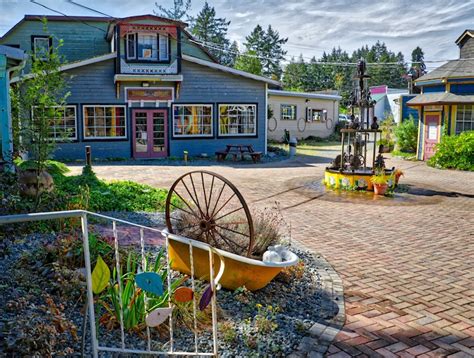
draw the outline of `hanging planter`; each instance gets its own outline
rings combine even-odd
[[[207,245],[211,246],[222,256],[225,263],[225,270],[220,281],[223,287],[232,290],[244,286],[250,290],[257,290],[264,287],[285,267],[295,265],[298,261],[298,256],[286,250],[282,260],[275,262],[262,261],[251,257],[255,244],[253,220],[248,207],[242,195],[234,185],[222,176],[208,171],[194,171],[180,176],[170,188],[166,203],[166,217],[167,229],[162,234],[168,238],[168,246],[172,269],[191,275],[190,250],[192,252],[194,276],[199,279],[209,280],[209,256]],[[216,256],[213,261],[219,266],[219,261]],[[178,205],[176,199],[181,200]]]

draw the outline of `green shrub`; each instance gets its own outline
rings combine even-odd
[[[470,131],[466,132],[462,132],[460,135],[452,136],[443,135],[440,143],[436,145],[436,152],[433,157],[429,160],[428,164],[432,166],[444,168],[452,168],[456,169],[474,171],[474,131]]]
[[[69,172],[70,170],[69,169],[64,163],[52,160],[46,160],[45,163],[45,167],[46,171],[52,175],[59,174],[65,174]],[[32,170],[30,169],[36,170],[37,166],[36,162],[32,160],[22,161],[24,160],[16,160],[15,163],[18,168],[22,170]]]
[[[385,148],[389,148],[390,151],[393,150],[395,137],[394,139],[394,131],[395,123],[392,115],[388,115],[385,120],[381,121],[379,129],[382,131],[380,140],[378,141],[378,145],[382,144]]]
[[[71,176],[55,175],[54,178],[57,192],[64,195],[75,196],[77,200],[81,199],[81,190],[86,187],[89,188],[88,209],[94,211],[164,211],[166,198],[169,191],[164,189],[160,189],[130,181],[115,181],[107,182],[99,179],[91,169],[85,166],[82,175],[76,176]]]
[[[418,126],[413,117],[411,115],[408,119],[404,120],[403,122],[394,129],[394,133],[397,140],[397,146],[401,152],[411,153],[416,152],[418,131]]]

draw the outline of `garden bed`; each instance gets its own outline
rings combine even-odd
[[[0,268],[5,279],[0,288],[3,299],[0,305],[0,350],[13,355],[70,355],[81,352],[81,341],[82,321],[85,297],[85,284],[81,269],[70,265],[76,252],[67,249],[62,255],[57,256],[58,237],[54,235],[29,235],[3,242],[3,253]],[[294,250],[301,259],[300,264],[280,275],[266,287],[253,293],[241,287],[235,291],[220,290],[217,294],[219,330],[219,354],[225,357],[269,356],[274,357],[285,356],[298,348],[300,342],[314,323],[330,321],[338,312],[337,302],[323,290],[317,258],[302,250]],[[188,327],[185,317],[177,318],[178,326],[175,330],[175,349],[194,350],[194,334]],[[211,350],[212,343],[209,312],[204,311],[199,320],[199,348]],[[117,326],[107,329],[101,326],[100,333],[101,344],[120,344],[120,330]],[[146,349],[146,342],[143,331],[131,331],[126,334],[127,346]],[[153,334],[160,347],[166,349],[166,338],[158,330]],[[205,284],[197,281],[197,292],[201,292]],[[68,245],[60,244],[60,248],[65,249]],[[148,250],[159,250],[156,246]],[[176,310],[181,314],[187,310]]]

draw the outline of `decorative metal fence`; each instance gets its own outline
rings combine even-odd
[[[209,298],[212,318],[212,345],[208,345],[212,349],[200,350],[198,342],[197,315],[198,304],[196,295],[192,295],[194,350],[180,350],[175,348],[173,313],[171,309],[168,318],[168,340],[161,346],[169,348],[165,350],[156,350],[152,348],[153,339],[150,327],[146,326],[146,348],[127,347],[126,331],[123,320],[124,314],[124,309],[122,305],[123,285],[121,281],[121,271],[122,265],[120,251],[120,241],[117,228],[117,223],[139,228],[139,237],[142,268],[146,266],[145,262],[146,258],[144,233],[148,231],[165,236],[168,307],[173,308],[172,299],[173,295],[171,282],[172,274],[168,250],[169,234],[158,229],[103,215],[82,210],[67,211],[40,213],[0,216],[0,225],[37,221],[76,218],[80,219],[85,266],[85,272],[87,287],[87,310],[84,314],[86,315],[84,322],[89,318],[90,342],[90,352],[93,357],[98,357],[99,353],[118,353],[148,355],[201,356],[218,356],[216,292],[219,288],[218,282],[223,273],[225,265],[223,259],[214,248],[204,243],[199,243],[199,248],[209,251],[210,292],[211,294]],[[89,244],[89,228],[88,217],[93,217],[99,219],[104,219],[111,223],[114,245],[114,256],[120,306],[119,318],[120,328],[120,339],[116,345],[102,345],[99,335],[100,326],[96,318],[96,304],[94,298],[91,259]],[[194,294],[196,285],[194,276],[193,247],[190,240],[189,251],[191,288]],[[216,277],[214,277],[214,259],[215,255],[220,258],[220,269]],[[145,309],[147,309],[147,298],[145,294]],[[83,330],[87,329],[85,324]]]

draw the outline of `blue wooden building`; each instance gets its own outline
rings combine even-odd
[[[185,23],[151,15],[138,16],[116,19],[97,17],[46,16],[48,33],[43,32],[42,16],[27,15],[0,39],[0,44],[35,52],[47,51],[61,39],[65,42],[59,51],[67,61],[62,67],[71,93],[66,107],[59,118],[54,121],[53,135],[58,137],[59,142],[56,158],[78,159],[84,157],[84,146],[92,146],[93,157],[106,158],[154,158],[171,156],[182,157],[185,150],[191,155],[212,154],[230,144],[251,144],[256,151],[266,152],[267,94],[268,87],[280,86],[278,82],[218,64],[211,54],[196,42],[187,31]],[[68,133],[66,141],[61,133]]]
[[[421,160],[428,160],[435,152],[435,146],[440,140],[443,135],[457,135],[464,131],[474,130],[474,30],[467,30],[455,41],[460,49],[460,56],[458,60],[449,61],[436,69],[416,80],[415,84],[421,88],[421,93],[411,100],[407,101],[407,105],[418,110],[420,122],[419,128],[417,157]]]

